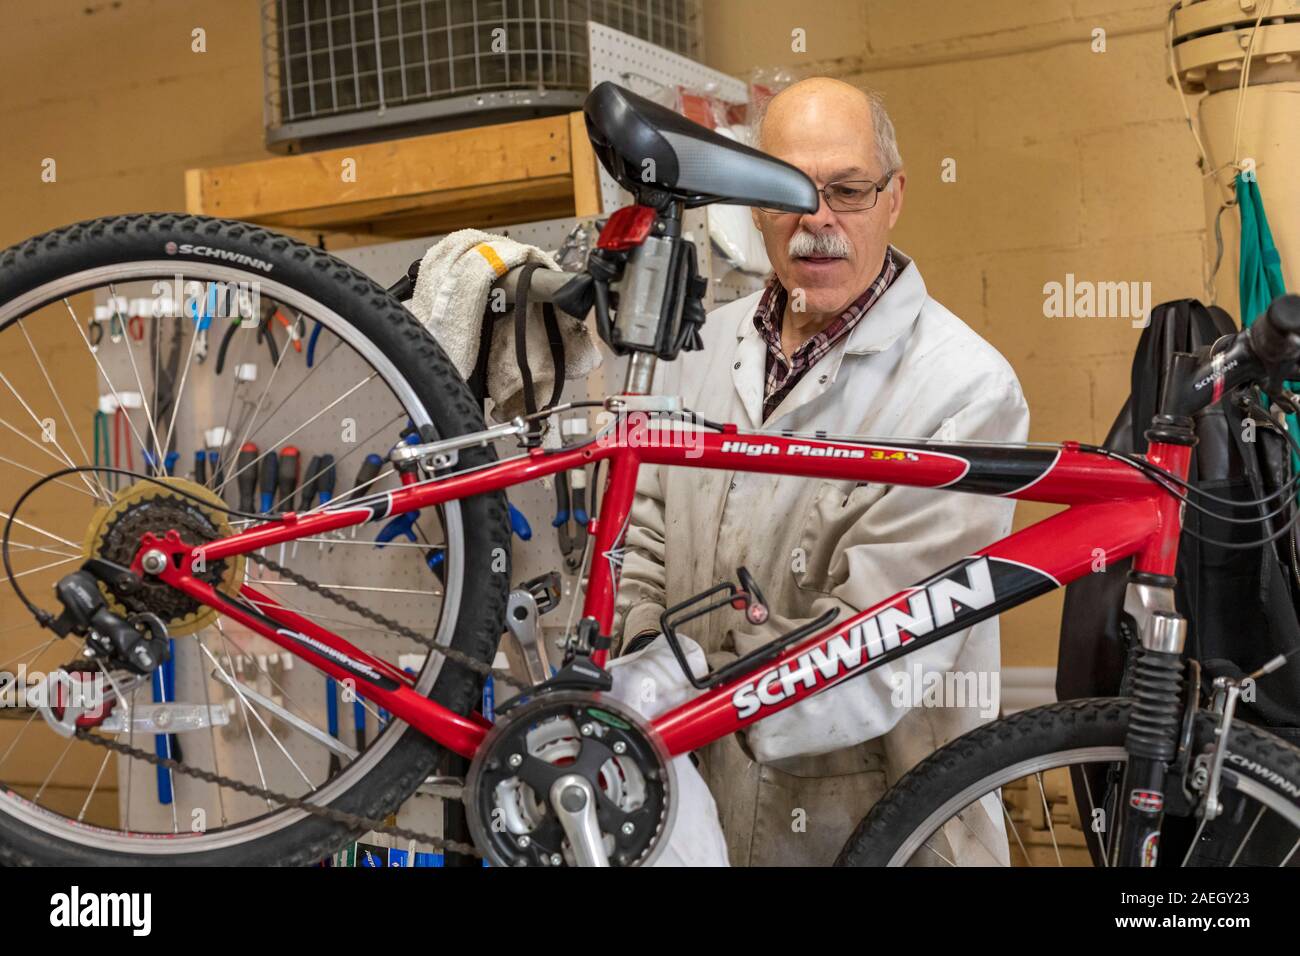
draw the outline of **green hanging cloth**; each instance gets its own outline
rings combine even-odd
[[[1272,237],[1257,180],[1253,174],[1248,177],[1239,172],[1234,180],[1241,225],[1239,282],[1240,310],[1244,327],[1250,325],[1256,316],[1265,310],[1272,300],[1286,292],[1279,251]]]
[[[1234,180],[1241,227],[1239,258],[1239,292],[1240,312],[1243,327],[1247,327],[1266,309],[1273,299],[1286,292],[1280,254],[1270,230],[1256,175],[1238,172]],[[1300,441],[1300,425],[1294,415],[1287,415],[1288,430]],[[1300,471],[1300,458],[1292,454],[1292,468]],[[1295,388],[1295,383],[1287,382],[1288,388]]]

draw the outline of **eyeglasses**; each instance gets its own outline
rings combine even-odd
[[[829,183],[816,191],[826,200],[828,208],[837,212],[853,212],[869,210],[875,206],[879,195],[888,185],[897,171],[888,172],[880,181],[864,180],[846,180]],[[760,207],[761,211],[770,215],[783,215],[786,211]]]

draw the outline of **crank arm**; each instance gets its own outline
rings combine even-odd
[[[551,807],[569,840],[578,866],[587,867],[610,867],[595,809],[596,799],[595,793],[590,783],[577,773],[558,777],[552,787],[549,795]]]
[[[532,593],[524,588],[516,588],[509,593],[507,603],[506,624],[520,651],[531,684],[538,684],[550,677],[545,646],[540,633],[538,604]]]
[[[229,676],[219,669],[213,669],[212,677],[234,690],[236,694],[262,706],[289,725],[339,755],[352,760],[358,756],[358,752],[278,704],[268,697]]]

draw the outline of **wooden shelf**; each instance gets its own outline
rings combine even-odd
[[[430,235],[468,227],[487,228],[568,216],[593,216],[599,213],[598,164],[587,137],[581,112],[564,115],[406,138],[227,166],[186,170],[186,204],[190,213],[245,220],[290,232],[336,239],[335,245]]]

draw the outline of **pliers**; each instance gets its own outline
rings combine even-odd
[[[216,374],[220,375],[224,367],[229,347],[235,333],[243,324],[241,319],[235,318],[231,323],[224,335],[218,349],[215,370]],[[275,342],[274,337],[269,330],[265,321],[257,326],[257,341],[258,345],[265,339],[273,367],[279,363],[279,350]]]

